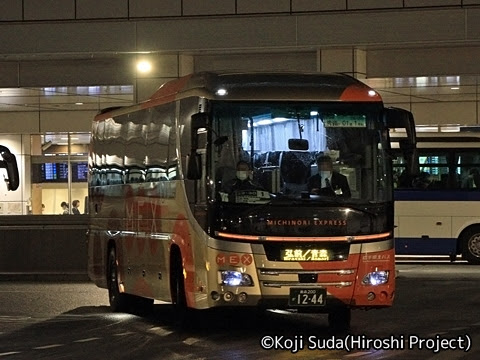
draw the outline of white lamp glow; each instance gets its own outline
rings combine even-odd
[[[148,61],[144,60],[137,62],[137,70],[141,73],[147,73],[151,71],[152,67],[151,63]]]

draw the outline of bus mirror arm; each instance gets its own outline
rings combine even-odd
[[[416,136],[414,119],[412,113],[406,110],[392,107],[384,109],[384,120],[385,126],[389,129],[405,129],[406,135],[407,135],[403,146],[405,148],[409,147],[413,149],[416,147]]]
[[[201,179],[201,156],[195,152],[197,150],[192,148],[192,152],[191,153],[187,158],[187,178],[191,180],[197,180]]]
[[[418,175],[419,171],[417,152],[416,146],[412,146],[412,144],[404,140],[399,142],[399,145],[406,163],[406,170],[409,175],[413,177]]]

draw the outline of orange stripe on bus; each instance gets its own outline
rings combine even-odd
[[[238,234],[227,233],[221,232],[217,232],[217,235],[224,238],[241,240],[264,241],[357,241],[374,240],[378,240],[383,238],[387,238],[391,237],[391,232],[387,232],[378,234],[365,235],[343,236],[321,237],[293,237],[271,236],[257,236]]]
[[[340,97],[340,101],[347,101],[358,102],[362,101],[369,102],[381,102],[382,100],[380,96],[377,92],[366,86],[361,84],[354,84],[347,87],[343,92]]]
[[[151,96],[149,100],[142,104],[142,108],[148,108],[154,105],[158,105],[171,102],[175,100],[176,96],[185,86],[188,82],[192,76],[192,74],[190,74],[173,81],[168,82],[164,84]]]

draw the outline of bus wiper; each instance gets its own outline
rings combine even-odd
[[[352,205],[348,204],[350,205],[345,205],[348,207],[352,209],[372,216],[376,216],[377,214],[367,209],[360,207],[361,206]]]
[[[346,202],[347,199],[346,199],[339,197],[319,197],[318,199],[314,199],[320,202],[339,205],[340,204],[344,206],[360,212],[362,212],[372,216],[376,216],[377,215],[373,212],[361,206]]]

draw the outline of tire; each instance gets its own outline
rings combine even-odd
[[[179,328],[184,328],[187,322],[188,309],[186,299],[184,281],[183,268],[181,260],[179,253],[178,255],[172,257],[171,267],[172,281],[171,283],[172,301],[174,317],[174,325]]]
[[[351,313],[351,309],[346,307],[341,307],[329,312],[328,317],[328,322],[330,328],[336,331],[345,331],[350,329]]]
[[[129,298],[128,302],[129,302],[131,312],[136,315],[143,316],[147,316],[153,313],[153,309],[154,299],[137,296],[131,295],[127,295]]]
[[[109,298],[110,307],[113,312],[128,312],[130,305],[130,297],[126,294],[120,292],[118,284],[119,281],[118,276],[118,270],[115,247],[111,247],[108,253],[107,276],[107,282]]]
[[[462,252],[463,256],[470,264],[474,264],[476,265],[480,264],[480,227],[477,226],[467,229],[462,236]]]

